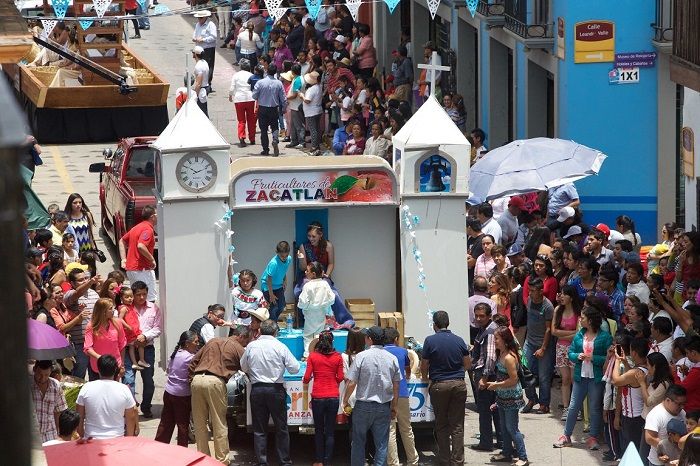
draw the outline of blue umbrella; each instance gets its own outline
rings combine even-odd
[[[575,181],[598,173],[604,160],[607,156],[601,152],[571,141],[546,138],[535,138],[526,140],[516,140],[506,145],[488,152],[471,167],[469,189],[473,197],[489,200],[511,195],[527,193],[547,189]]]

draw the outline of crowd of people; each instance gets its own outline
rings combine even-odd
[[[639,452],[645,465],[694,464],[696,438],[700,401],[698,397],[700,350],[698,292],[700,285],[700,233],[679,229],[672,223],[663,224],[660,243],[645,248],[632,218],[620,214],[612,228],[602,222],[592,226],[585,223],[577,189],[570,183],[544,192],[510,197],[470,206],[467,221],[470,288],[469,311],[476,364],[471,376],[479,415],[480,441],[471,448],[481,451],[494,451],[494,441],[502,450],[492,461],[508,461],[514,454],[511,441],[520,459],[516,409],[511,419],[493,414],[491,407],[497,396],[487,390],[491,381],[498,380],[500,326],[513,336],[513,353],[523,383],[524,395],[520,412],[559,416],[566,423],[561,436],[552,443],[555,448],[571,447],[575,425],[582,421],[586,448],[597,451],[605,443],[604,461],[619,461],[631,442]],[[561,403],[559,412],[550,404],[555,373],[561,379]]]
[[[287,142],[286,147],[305,151],[314,156],[327,152],[337,155],[376,155],[392,162],[392,138],[412,115],[413,106],[419,107],[430,94],[431,79],[436,78],[435,94],[455,124],[466,134],[466,111],[463,97],[457,94],[442,93],[441,71],[424,70],[415,78],[409,52],[411,45],[408,32],[402,32],[400,44],[394,52],[391,70],[384,78],[377,68],[377,58],[370,27],[366,24],[354,22],[346,6],[325,0],[315,21],[304,7],[290,8],[282,18],[275,22],[251,2],[250,8],[218,10],[218,27],[210,11],[201,9],[194,14],[198,19],[193,36],[195,65],[193,75],[194,91],[199,107],[208,115],[208,99],[212,98],[212,83],[217,36],[223,39],[222,47],[235,49],[237,70],[233,73],[228,98],[235,106],[239,146],[256,145],[256,123],[260,132],[261,155],[270,155],[270,132],[273,155],[279,155],[279,142]],[[432,52],[438,49],[431,41],[423,45],[426,63],[432,63]],[[178,109],[187,98],[187,88],[178,89],[176,102]],[[474,146],[473,160],[484,150],[482,142]],[[484,139],[483,131],[476,129],[467,135],[473,139],[475,134]],[[442,63],[439,54],[436,65]]]

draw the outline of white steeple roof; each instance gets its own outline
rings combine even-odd
[[[443,145],[465,145],[469,148],[469,142],[435,98],[431,95],[407,122],[397,134],[393,136],[393,142],[398,142],[407,149],[425,147],[431,147]]]
[[[229,149],[230,145],[198,106],[195,98],[190,98],[180,109],[160,135],[151,145],[162,152],[180,152],[184,150],[201,149]]]

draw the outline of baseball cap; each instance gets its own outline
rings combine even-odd
[[[508,203],[508,206],[513,206],[518,208],[522,210],[525,208],[525,202],[521,197],[517,196],[512,196]]]
[[[611,230],[610,229],[607,225],[603,223],[600,223],[596,225],[595,228],[600,231],[606,235],[606,237],[609,237],[610,235]]]
[[[256,308],[258,309],[250,310],[248,311],[250,315],[261,321],[261,322],[269,319],[270,317],[269,312],[267,308]]]
[[[192,50],[193,53],[199,55],[203,53],[204,51],[203,47],[196,45]]]
[[[518,255],[522,253],[523,253],[523,249],[522,245],[518,244],[512,244],[509,248],[507,252],[507,256],[509,257]]]
[[[575,215],[575,212],[574,208],[568,206],[563,208],[559,211],[559,216],[557,217],[557,221],[561,223]]]
[[[687,433],[687,429],[685,424],[682,420],[674,418],[668,421],[667,426],[666,425],[668,434],[673,433],[681,435],[685,435]]]
[[[622,259],[628,263],[640,263],[641,261],[640,255],[632,251],[623,251],[621,255]]]
[[[384,329],[378,326],[373,326],[363,330],[363,333],[368,337],[375,343],[383,343],[384,337]]]
[[[573,236],[580,234],[582,234],[582,230],[580,226],[576,225],[570,227],[566,235],[563,236],[564,239],[567,239]]]
[[[334,40],[344,44],[345,43],[346,43],[347,38],[346,40],[345,36],[339,34],[339,35],[336,36]]]

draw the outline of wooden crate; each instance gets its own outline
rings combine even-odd
[[[377,325],[383,328],[396,328],[399,333],[399,346],[404,346],[404,318],[403,313],[399,312],[379,312],[376,317],[376,325]]]
[[[353,317],[358,326],[360,326],[359,322],[365,323],[369,321],[369,325],[362,325],[365,326],[370,326],[374,325],[375,319],[375,304],[371,298],[354,298],[350,299],[346,299],[345,303],[348,310]]]

